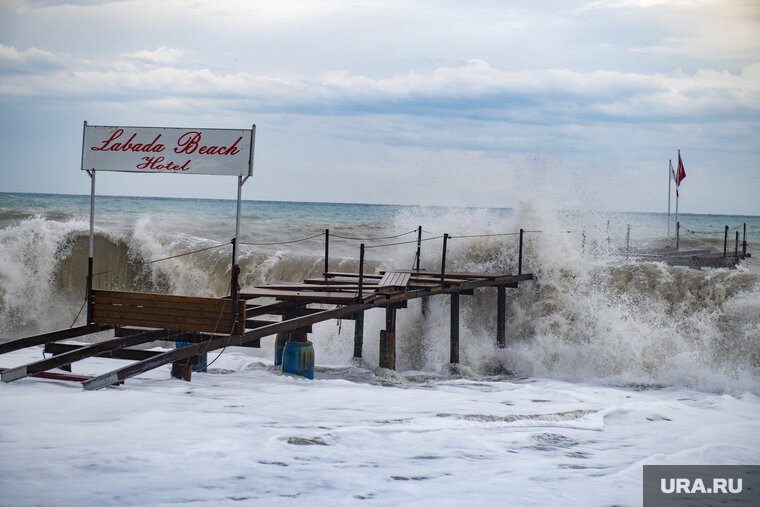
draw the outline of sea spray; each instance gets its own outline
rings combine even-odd
[[[461,299],[460,356],[464,371],[476,375],[542,376],[569,380],[642,385],[683,385],[707,390],[760,392],[760,277],[754,268],[695,270],[652,262],[628,262],[619,254],[623,245],[620,223],[606,224],[614,214],[555,213],[525,203],[512,210],[397,207],[376,209],[350,205],[270,204],[295,221],[288,224],[262,202],[242,225],[240,257],[242,287],[322,276],[324,243],[321,237],[290,243],[331,229],[330,270],[358,271],[358,243],[370,245],[364,269],[368,274],[389,268],[410,269],[414,262],[417,225],[423,225],[422,269],[440,270],[442,233],[449,233],[447,270],[514,274],[517,269],[519,228],[525,229],[523,271],[536,274],[536,280],[521,283],[519,289],[507,289],[507,348],[496,348],[496,289],[480,289]],[[228,203],[171,201],[171,209],[162,200],[137,200],[143,210],[132,214],[125,197],[96,219],[95,288],[218,297],[229,293],[231,249],[228,226],[222,219]],[[81,213],[6,216],[0,234],[0,330],[4,338],[69,327],[83,304],[88,225]],[[449,297],[433,296],[424,316],[419,299],[398,313],[397,369],[448,375]],[[332,321],[315,325],[312,335],[318,365],[352,365],[353,321]],[[379,330],[385,326],[382,309],[366,312],[363,366],[377,366]],[[684,238],[687,245],[722,246],[722,238]],[[668,239],[651,234],[633,245],[664,246]],[[269,361],[273,339],[262,340],[263,349],[247,351]],[[169,214],[178,206],[183,214]]]

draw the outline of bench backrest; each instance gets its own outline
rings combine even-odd
[[[245,330],[245,301],[239,301],[234,327],[232,323],[232,301],[228,299],[204,298],[161,294],[92,290],[92,310],[91,319],[93,323],[106,324],[121,326],[135,326],[221,334],[243,334]]]

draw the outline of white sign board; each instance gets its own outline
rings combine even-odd
[[[170,128],[105,126],[84,125],[82,164],[84,170],[135,172],[251,176],[253,165],[254,130]]]

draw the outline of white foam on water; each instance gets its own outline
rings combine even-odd
[[[753,394],[714,394],[685,388],[637,389],[538,378],[518,380],[373,373],[366,369],[317,369],[315,381],[278,373],[270,363],[228,350],[206,374],[196,373],[191,384],[168,377],[168,366],[142,375],[117,388],[85,393],[78,384],[28,379],[0,385],[4,421],[0,431],[0,488],[4,492],[0,504],[157,505],[180,503],[223,505],[242,502],[271,505],[393,503],[404,505],[461,503],[464,498],[475,504],[552,505],[629,505],[641,502],[642,464],[737,464],[753,462],[760,452],[757,422],[760,417],[760,398]],[[107,369],[115,361],[93,358],[86,368]],[[20,361],[30,358],[32,351],[14,353]]]

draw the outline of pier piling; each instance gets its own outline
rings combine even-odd
[[[449,236],[446,232],[443,235],[443,246],[442,250],[441,269],[441,274],[440,278],[441,282],[441,286],[445,286],[445,271],[446,263],[447,243]]]
[[[324,272],[326,278],[326,273],[330,272],[329,271],[329,229],[325,229],[325,253],[324,258],[325,256],[324,265]]]
[[[386,328],[380,332],[380,344],[379,367],[395,370],[395,343],[396,339],[395,335],[396,321],[396,306],[390,306],[386,308]]]
[[[363,348],[364,322],[364,312],[360,312],[354,315],[354,350],[353,357],[358,358],[362,358]]]
[[[735,257],[738,257],[739,236],[739,231],[737,229],[735,237]]]
[[[519,233],[519,242],[518,265],[518,275],[522,274],[523,249],[523,244],[524,230],[520,228]]]
[[[504,348],[506,344],[506,289],[503,287],[497,287],[497,346],[500,348]]]
[[[726,225],[724,231],[724,244],[723,257],[725,258],[727,255],[727,247],[728,233],[729,227],[730,226]]]
[[[452,293],[450,297],[450,363],[455,364],[459,363],[459,303],[459,293]]]

